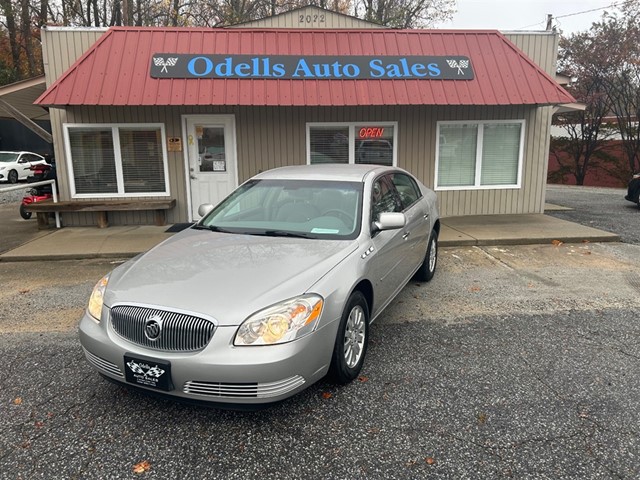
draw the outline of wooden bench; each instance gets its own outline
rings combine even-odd
[[[26,210],[37,214],[38,228],[48,228],[49,224],[49,214],[55,212],[95,212],[97,215],[97,225],[100,229],[108,227],[108,218],[107,213],[111,211],[136,211],[153,210],[155,213],[154,224],[160,226],[166,225],[166,211],[174,207],[177,200],[170,198],[163,198],[161,199],[121,200],[64,201],[60,201],[56,203],[50,200],[30,204],[24,207]]]

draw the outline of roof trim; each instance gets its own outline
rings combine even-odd
[[[36,77],[19,81],[8,85],[0,86],[0,99],[10,105],[11,112],[2,106],[0,109],[0,117],[15,118],[16,114],[12,109],[18,110],[23,115],[31,120],[49,120],[49,112],[42,106],[34,105],[34,100],[43,95],[46,90],[45,76],[41,75]],[[5,110],[7,115],[1,115]]]

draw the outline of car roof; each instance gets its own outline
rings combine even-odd
[[[26,153],[33,154],[39,156],[43,156],[34,152],[28,151],[0,151],[0,153],[5,153],[18,154],[22,154]]]
[[[253,177],[256,179],[274,179],[319,180],[348,181],[363,182],[368,175],[380,173],[387,171],[400,171],[393,167],[365,164],[316,164],[314,165],[308,165],[290,166],[277,168],[263,172]]]

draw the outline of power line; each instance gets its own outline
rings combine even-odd
[[[631,3],[637,0],[626,0],[621,2],[615,2],[607,6],[595,8],[583,11],[553,17],[554,20],[593,12],[607,9],[613,7],[620,6]],[[533,24],[515,29],[518,30],[522,30],[536,26],[540,26],[546,24],[545,20]]]
[[[556,19],[564,18],[591,12],[602,10],[613,7],[618,6],[625,5],[623,4],[631,3],[631,1],[636,1],[634,0],[625,0],[627,1],[619,2],[615,2],[607,6],[603,7],[596,8],[579,12],[553,17]]]

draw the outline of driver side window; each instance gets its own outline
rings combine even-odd
[[[402,212],[403,208],[402,203],[393,185],[388,176],[384,176],[375,180],[372,189],[372,202],[371,200],[372,219],[373,223],[379,219],[380,213],[391,212]]]

